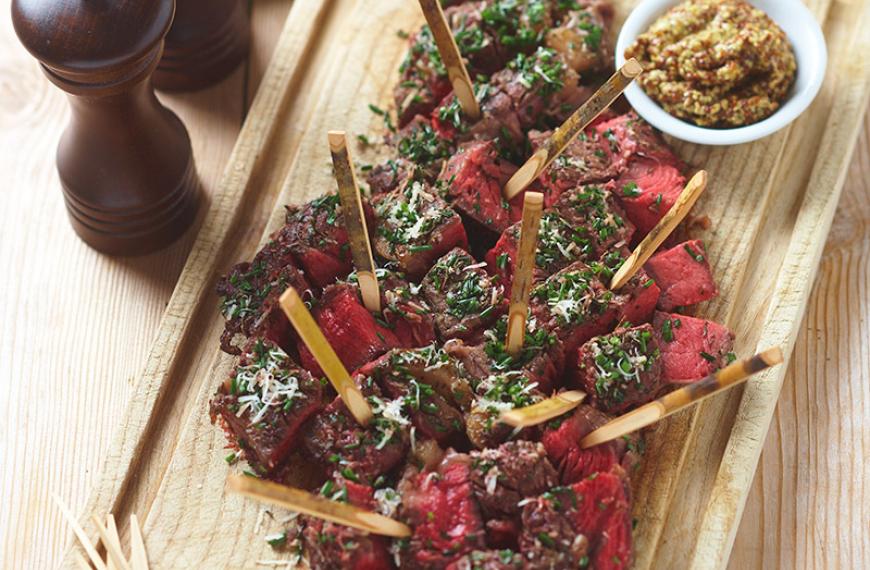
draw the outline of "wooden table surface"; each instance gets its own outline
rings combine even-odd
[[[193,231],[167,250],[140,258],[108,258],[95,253],[79,241],[69,226],[54,164],[55,147],[69,115],[65,97],[47,81],[13,34],[7,3],[0,25],[0,166],[3,206],[0,210],[0,264],[8,273],[0,282],[0,517],[0,568],[54,568],[72,535],[50,499],[54,492],[78,512],[83,506],[142,365],[193,238]],[[870,474],[870,119],[857,117],[864,126],[773,424],[763,454],[732,555],[731,568],[870,568]],[[252,4],[253,46],[247,63],[219,85],[199,93],[160,97],[188,125],[205,194],[213,192],[290,6],[289,0],[255,0]]]

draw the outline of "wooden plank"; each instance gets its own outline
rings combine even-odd
[[[250,256],[267,231],[281,222],[281,203],[304,201],[332,187],[323,132],[334,127],[367,132],[377,121],[361,102],[388,100],[393,83],[386,81],[403,56],[403,42],[394,36],[398,28],[410,29],[420,22],[413,3],[334,0],[317,26],[318,34],[334,39],[330,44],[311,37],[311,49],[302,54],[305,70],[274,106],[268,106],[277,125],[255,166],[244,160],[245,133],[225,177],[239,206],[206,224],[197,242],[209,252],[194,250],[169,309],[146,374],[124,424],[134,426],[129,437],[147,437],[147,445],[120,441],[108,464],[107,487],[99,491],[107,503],[115,495],[116,514],[128,508],[147,514],[146,533],[155,568],[188,567],[217,562],[235,567],[251,567],[257,559],[274,558],[268,546],[252,533],[262,512],[255,505],[222,494],[227,468],[221,459],[222,434],[210,424],[204,411],[214,387],[226,373],[230,360],[215,349],[221,325],[213,299],[205,292],[218,273],[234,260]],[[760,256],[780,244],[788,244],[806,217],[800,206],[806,183],[782,189],[779,182],[790,177],[782,158],[789,149],[813,157],[829,117],[844,110],[845,102],[826,94],[806,120],[761,142],[727,149],[678,145],[684,159],[711,172],[711,187],[697,208],[714,219],[714,227],[704,236],[711,245],[710,257],[724,295],[701,309],[705,316],[729,322],[741,334],[740,352],[750,352],[758,338],[756,315],[764,315],[773,295],[785,247],[766,259]],[[740,403],[738,398],[708,403],[695,413],[676,416],[656,431],[636,489],[638,566],[682,567],[692,559],[697,524],[683,535],[675,532],[702,520],[727,438],[733,410]],[[852,140],[834,136],[822,160],[844,165]],[[285,87],[268,80],[273,70],[296,60],[279,49],[274,66],[267,75],[257,100]],[[298,40],[303,19],[293,22],[293,12],[282,41]],[[713,535],[721,553],[731,545],[725,532]],[[832,199],[838,188],[821,185],[810,189]],[[839,34],[831,40],[850,46],[848,34]],[[827,14],[827,2],[813,4],[820,16]],[[263,118],[255,108],[248,120],[260,125]],[[813,266],[797,267],[808,279]],[[736,518],[727,523],[729,534],[736,528]],[[797,317],[786,323],[796,330]],[[795,207],[782,209],[779,199]],[[760,270],[767,280],[755,282]],[[340,76],[342,89],[333,88]]]

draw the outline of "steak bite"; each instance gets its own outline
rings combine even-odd
[[[300,521],[304,527],[301,533],[302,544],[311,568],[338,569],[350,568],[369,570],[387,570],[392,568],[387,538],[313,517],[303,516]],[[343,502],[368,510],[375,510],[374,488],[338,476],[333,480],[327,481],[321,489],[321,494],[334,501]]]
[[[542,215],[539,228],[534,271],[535,280],[541,280],[576,261],[594,261],[595,249],[584,228],[578,228],[554,211],[548,211]],[[504,231],[496,244],[485,256],[491,273],[500,276],[506,289],[510,289],[518,250],[521,226],[521,221]]]
[[[520,540],[521,554],[532,568],[597,568],[631,567],[631,523],[629,497],[623,478],[617,474],[602,471],[567,487],[557,487],[528,502],[522,510],[523,530]],[[618,556],[609,560],[604,559],[605,555]]]
[[[448,161],[446,167],[439,177],[439,181],[446,187],[446,199],[460,212],[494,232],[501,232],[521,217],[521,209],[513,208],[503,197],[502,188],[517,168],[499,157],[494,141],[475,141],[461,147]]]
[[[449,93],[452,88],[429,26],[424,26],[409,39],[410,47],[399,68],[400,74],[400,81],[394,92],[394,100],[397,110],[400,126],[404,126],[418,114],[426,115]]]
[[[421,294],[420,288],[408,282],[402,274],[378,267],[376,271],[381,297],[381,324],[393,332],[399,342],[399,346],[409,348],[427,346],[436,340],[436,334],[433,310]],[[347,280],[352,283],[359,284],[355,272]],[[380,320],[376,315],[375,320]]]
[[[481,380],[476,381],[473,387],[476,398],[470,413],[466,417],[466,427],[469,440],[478,449],[496,447],[513,436],[515,431],[513,427],[501,422],[499,418],[502,411],[528,406],[540,401],[545,397],[537,388],[537,384],[526,375],[519,372],[506,372],[491,375]]]
[[[645,273],[641,268],[618,292],[621,308],[619,320],[621,323],[634,324],[639,324],[651,321],[661,292],[655,280]]]
[[[634,434],[586,449],[580,448],[580,441],[587,435],[610,420],[610,416],[588,405],[581,405],[575,410],[547,423],[541,437],[541,441],[551,462],[557,469],[561,482],[566,485],[577,482],[595,473],[613,471],[617,466],[630,475],[639,464],[640,456],[643,452],[644,442],[641,435]]]
[[[672,314],[656,311],[653,321],[654,332],[661,350],[663,381],[675,383],[690,383],[701,379],[714,372],[734,360],[732,350],[734,335],[729,329],[712,321],[676,314]]]
[[[470,409],[474,398],[470,380],[466,376],[461,363],[443,349],[434,344],[428,346],[411,350],[396,350],[389,353],[391,366],[397,370],[410,374],[421,381],[431,386],[444,398],[454,406],[465,412]]]
[[[532,290],[531,294],[530,313],[541,327],[553,332],[562,343],[565,354],[572,354],[581,345],[593,337],[608,332],[616,325],[624,299],[608,290],[601,280],[603,276],[609,276],[609,270],[601,264],[596,262],[589,265],[577,262],[552,275]]]
[[[410,372],[408,368],[399,364],[406,361],[415,361],[417,354],[403,356],[401,349],[388,353],[376,361],[364,367],[360,372],[373,379],[387,397],[400,403],[399,411],[408,415],[419,434],[427,438],[433,439],[443,446],[461,442],[465,430],[463,414],[455,407],[432,386]]]
[[[412,527],[413,533],[410,538],[399,542],[398,554],[401,568],[430,569],[440,569],[468,553],[485,548],[483,522],[473,494],[471,479],[471,458],[466,454],[448,453],[435,470],[419,472],[413,468],[409,469],[398,486],[402,499],[399,518]]]
[[[288,246],[310,283],[318,287],[324,287],[332,283],[337,279],[344,279],[352,269],[352,260],[348,241],[348,237],[342,217],[340,200],[337,194],[327,194],[300,206],[287,206],[286,224],[275,237]],[[364,201],[364,209],[368,224],[372,223],[370,206]]]
[[[703,242],[699,240],[690,240],[651,257],[645,265],[645,269],[656,281],[662,291],[657,306],[664,311],[671,311],[678,307],[690,306],[715,297],[718,293]]]
[[[404,461],[409,445],[410,420],[402,413],[403,403],[401,398],[394,400],[387,399],[372,379],[358,375],[353,378],[372,407],[373,419],[367,427],[359,425],[338,396],[306,426],[303,435],[303,443],[307,452],[331,475],[338,474],[351,481],[372,484],[381,476],[387,474]]]
[[[645,324],[638,327],[617,329],[614,333],[593,338],[584,344],[578,351],[575,383],[590,396],[589,404],[608,413],[618,415],[637,405],[653,399],[661,387],[661,354],[650,324]]]
[[[529,441],[511,441],[494,448],[471,452],[471,480],[474,493],[480,507],[488,533],[488,545],[507,546],[515,545],[520,525],[521,501],[541,494],[558,484],[558,475],[547,458],[545,449],[541,444]]]
[[[631,242],[634,228],[613,196],[615,185],[611,182],[604,185],[591,185],[579,186],[565,192],[553,206],[553,210],[585,235],[592,246],[594,259],[600,259],[613,250],[623,248]]]
[[[259,337],[272,342],[287,350],[293,345],[296,335],[278,303],[278,299],[287,287],[293,286],[302,296],[309,292],[309,285],[303,274],[295,265],[289,250],[273,239],[259,252],[251,263],[241,263],[234,266],[229,273],[217,282],[216,291],[220,298],[220,310],[226,320],[224,331],[221,336],[221,349],[230,354],[241,354],[241,348],[233,342],[239,334],[247,338]]]
[[[296,437],[304,423],[324,407],[322,384],[296,365],[281,348],[267,340],[252,339],[247,345],[229,379],[223,383],[210,403],[210,416],[213,423],[219,419],[232,443],[243,451],[246,459],[259,474],[273,473],[282,463],[297,443]]]
[[[376,197],[374,205],[377,225],[375,230],[374,249],[380,257],[393,262],[412,280],[418,280],[423,276],[435,260],[455,247],[467,248],[467,238],[460,217],[442,200],[421,183],[415,182],[402,189]]]
[[[324,289],[322,296],[312,306],[311,313],[329,343],[347,369],[353,370],[374,359],[391,349],[400,347],[400,341],[392,331],[378,323],[370,312],[362,305],[356,287],[347,283],[337,283]],[[298,346],[300,361],[304,367],[317,377],[324,375],[321,368],[306,345],[300,339]]]
[[[460,338],[465,339],[479,337],[482,328],[493,322],[505,309],[504,288],[495,282],[484,269],[486,263],[478,263],[466,252],[459,248],[455,248],[436,261],[421,283],[423,294],[433,308],[435,324],[441,339]]]
[[[483,344],[469,346],[459,342],[450,342],[445,345],[445,350],[462,362],[465,370],[469,376],[480,381],[494,374],[509,372],[519,372],[528,377],[531,382],[537,384],[536,389],[545,394],[549,394],[557,384],[564,366],[564,355],[561,344],[557,342],[556,336],[549,331],[538,326],[534,319],[527,321],[524,342],[521,351],[515,356],[508,354],[505,345],[507,325],[507,317],[503,316],[490,328],[483,332]]]
[[[547,33],[545,42],[546,46],[557,51],[572,70],[582,75],[599,73],[611,69],[613,64],[613,53],[609,38],[609,30],[614,16],[613,9],[609,2],[594,0],[581,3],[580,9],[568,12],[561,20],[558,26],[551,28]]]

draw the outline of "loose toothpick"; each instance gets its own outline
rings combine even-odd
[[[439,0],[418,0],[428,24],[442,60],[446,68],[449,79],[464,114],[472,121],[478,120],[481,114],[479,104],[475,97],[473,84],[446,19]]]
[[[123,554],[116,530],[114,533],[108,529],[96,515],[92,515],[92,520],[105,547],[112,567],[118,570],[132,570]],[[114,522],[110,523],[114,526]]]
[[[512,284],[505,345],[508,354],[515,356],[521,351],[524,343],[530,291],[532,285],[535,263],[537,240],[543,206],[543,194],[536,192],[527,192],[524,197],[524,202],[519,244]]]
[[[747,380],[750,376],[770,367],[779,364],[783,361],[783,353],[779,347],[775,347],[730,365],[695,383],[685,386],[613,420],[587,435],[581,442],[581,447],[586,448],[612,440],[640,429],[695,403]]]
[[[701,170],[692,177],[683,190],[675,203],[638,245],[621,266],[612,279],[610,286],[611,290],[618,289],[628,282],[665,240],[689,212],[706,187],[707,183],[707,171]]]
[[[149,566],[145,547],[140,525],[136,515],[132,514],[130,518],[131,551],[130,562],[133,570],[148,570]]]
[[[347,370],[325,337],[295,289],[289,287],[280,298],[280,303],[283,310],[325,374],[332,384],[348,409],[360,425],[366,426],[373,417],[372,409],[351,378]]]
[[[526,427],[540,424],[559,416],[579,406],[586,397],[584,392],[574,390],[564,392],[530,406],[503,411],[500,416],[500,421],[515,427]]]
[[[229,475],[228,486],[231,491],[268,504],[278,505],[298,512],[379,535],[403,538],[411,535],[411,528],[398,521],[370,511],[345,503],[330,500],[324,497],[312,494],[302,490],[246,476]]]
[[[613,102],[643,70],[642,66],[632,57],[612,76],[551,135],[545,142],[508,181],[503,192],[508,201],[518,194],[537,178],[594,119],[610,106]]]
[[[380,294],[362,201],[347,143],[345,131],[328,131],[328,140],[346,229],[351,253],[357,273],[360,290],[364,305],[371,311],[377,313],[381,312]]]
[[[70,525],[76,537],[88,556],[91,562],[97,570],[107,570],[106,566],[96,549],[81,526],[76,519],[72,512],[58,496],[53,494],[52,497],[64,517]]]

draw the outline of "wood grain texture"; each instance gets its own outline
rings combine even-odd
[[[0,259],[10,275],[0,282],[0,451],[0,486],[6,498],[0,511],[0,568],[55,568],[71,535],[50,501],[49,492],[57,492],[79,513],[120,420],[193,238],[149,258],[111,259],[94,254],[78,241],[68,226],[53,165],[55,143],[67,118],[64,98],[49,86],[12,34],[7,15],[0,26],[0,128],[0,161],[4,166],[6,207],[0,211]],[[858,568],[869,567],[867,468],[870,368],[867,343],[870,312],[870,242],[867,180],[870,175],[870,123],[866,121],[808,310],[732,556],[732,568],[791,567]],[[220,459],[221,436],[204,420],[202,426],[182,425],[184,436],[200,426],[208,440],[184,438],[175,453],[188,461],[173,461],[167,474],[211,462],[205,478],[160,490],[157,497],[185,497],[184,510],[200,508],[196,514],[173,511],[169,502],[159,499],[145,529],[169,547],[187,540],[200,540],[199,549],[222,549],[226,543],[259,541],[252,531],[261,512],[255,507],[221,501],[219,490],[228,468]],[[258,0],[252,4],[254,42],[248,68],[212,90],[200,94],[163,98],[187,123],[207,193],[212,197],[247,105],[252,98],[290,4],[285,0]],[[748,284],[763,283],[778,271],[803,194],[793,189],[806,186],[822,139],[808,140],[788,135],[780,152],[789,159],[788,172],[779,172],[766,200],[782,205],[755,222],[764,239],[755,241],[756,254],[744,270]],[[315,111],[329,114],[329,128],[345,128],[348,108],[354,108],[358,133],[377,126],[361,103],[386,98],[393,82],[385,81],[356,93],[338,93]],[[251,253],[276,202],[273,189],[243,208],[252,227],[235,229],[238,250],[221,252],[223,266]],[[328,151],[323,143],[305,157],[318,161],[317,175],[278,185],[285,199],[298,201],[321,192],[310,183],[329,179]],[[748,287],[732,305],[747,311],[737,331],[743,335],[762,319],[772,292],[768,287]],[[229,535],[178,533],[189,526],[223,516],[234,522]],[[804,132],[824,132],[830,99],[822,99],[801,121]],[[695,165],[727,167],[721,151],[701,152],[687,146],[680,152]],[[730,222],[727,211],[707,209],[719,229],[710,236],[715,244],[751,239],[737,234],[718,241]],[[767,164],[749,151],[737,182],[758,188],[752,170]],[[394,36],[402,21],[390,20],[374,30],[388,46],[401,44]],[[703,414],[712,431],[730,429],[727,412]],[[399,59],[385,58],[368,71],[390,78]],[[227,567],[253,567],[254,560],[239,556],[225,558]],[[201,421],[208,390],[202,390],[193,404]],[[716,260],[717,275],[738,261],[723,255]],[[221,356],[215,362],[191,364],[191,370],[227,365]],[[837,2],[832,10],[848,10],[861,3]],[[857,112],[837,128],[855,129]],[[707,307],[708,313],[722,318],[728,311]],[[301,119],[287,130],[306,128]],[[765,142],[776,145],[779,135]]]

